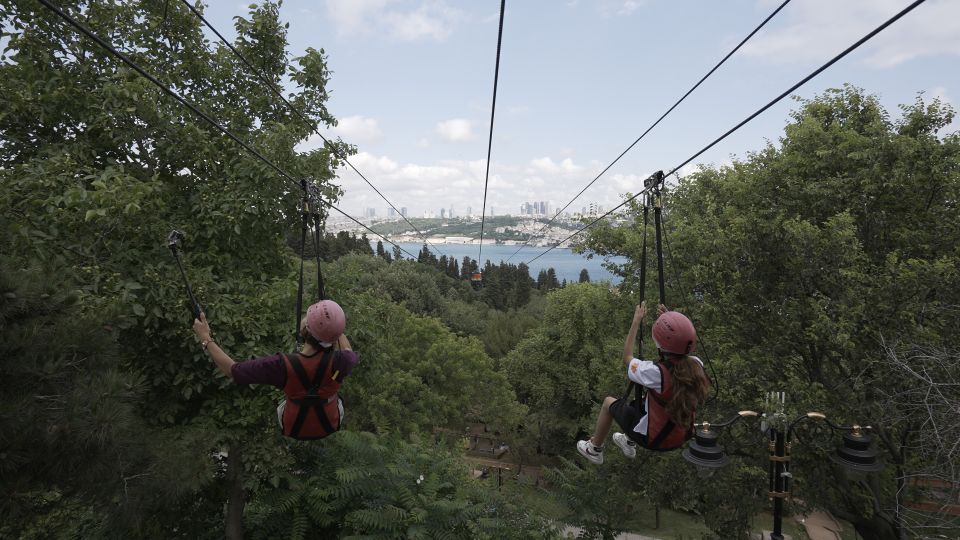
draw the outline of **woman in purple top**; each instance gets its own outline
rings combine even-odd
[[[351,348],[349,341],[344,334],[346,319],[342,309],[334,301],[324,300],[310,306],[300,325],[301,336],[304,342],[301,352],[289,354],[280,353],[243,362],[235,362],[213,339],[210,327],[203,313],[193,324],[194,332],[219,369],[238,384],[270,384],[285,391],[285,398],[277,409],[279,422],[284,435],[299,439],[320,439],[340,429],[343,416],[343,404],[337,392],[345,378],[359,362],[359,357]]]

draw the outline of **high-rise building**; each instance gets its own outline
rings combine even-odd
[[[407,212],[407,207],[401,207],[400,210],[400,214],[405,217],[409,214]]]
[[[440,211],[440,218],[442,219],[446,218],[446,210],[445,208],[441,208]]]
[[[472,217],[472,206],[468,206],[467,209],[467,213],[468,217]]]
[[[364,215],[365,218],[371,218],[376,217],[376,209],[374,208],[366,208]]]
[[[391,208],[388,209],[387,212],[388,217],[396,217],[397,213],[395,209],[391,207]]]

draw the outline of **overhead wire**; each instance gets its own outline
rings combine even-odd
[[[562,212],[566,209],[623,157],[705,81],[785,7],[792,0],[785,0],[770,14],[701,78],[638,137],[619,155],[597,175],[568,202],[556,212],[552,218],[520,245],[516,251],[506,260],[508,261],[518,254],[529,242],[552,224]]]
[[[127,65],[191,111],[221,132],[272,169],[282,177],[290,181],[299,188],[301,183],[296,180],[289,174],[252,147],[172,89],[164,84],[124,54],[101,38],[83,24],[47,0],[37,0],[62,19]],[[319,199],[320,202],[339,213],[376,236],[386,241],[412,257],[416,258],[411,253],[379,233],[371,229],[327,200]]]
[[[485,218],[485,210],[489,178],[495,112],[501,50],[505,7],[505,0],[501,0],[498,35],[494,82],[488,142],[488,147],[484,189],[483,205],[481,215],[481,220],[480,239],[477,264],[481,264]]]
[[[268,78],[248,61],[246,57],[215,28],[196,7],[191,4],[189,0],[180,0],[184,5],[211,30],[228,49],[278,97],[282,100],[291,111],[312,131],[322,139],[326,147],[330,149],[336,156],[344,162],[371,188],[409,225],[413,228],[428,246],[444,255],[446,254],[435,246],[430,245],[425,234],[418,228],[363,174],[337,149],[335,144],[331,143],[318,129],[315,123],[311,120],[286,98]]]
[[[909,5],[851,45],[843,51],[799,81],[775,98],[721,135],[668,172],[662,176],[666,178],[674,174],[682,168],[752,120],[786,97],[791,93],[868,41],[882,31],[920,5],[927,0],[916,0]],[[636,194],[626,199],[620,204],[590,222],[553,246],[534,257],[525,264],[529,264],[609,216],[641,195],[649,192],[654,186],[648,186]]]

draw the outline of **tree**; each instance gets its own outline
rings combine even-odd
[[[129,398],[154,429],[150,438],[159,447],[188,445],[195,459],[176,459],[177,451],[157,469],[179,488],[165,500],[148,499],[152,512],[133,529],[159,537],[203,535],[211,530],[211,518],[225,522],[230,536],[241,537],[244,493],[286,464],[273,460],[283,447],[270,423],[275,396],[266,389],[242,389],[223,384],[200,349],[184,336],[190,322],[177,269],[167,252],[156,248],[174,226],[187,233],[185,260],[188,275],[219,332],[218,341],[232,351],[273,351],[291,348],[289,311],[293,303],[293,260],[282,239],[292,230],[299,230],[299,190],[247,153],[77,32],[66,30],[60,18],[30,2],[9,2],[0,7],[0,19],[9,36],[0,70],[0,89],[7,97],[0,120],[0,208],[11,243],[3,256],[59,271],[58,282],[76,283],[81,311],[113,331],[120,350],[115,366],[146,387],[142,400],[132,389]],[[221,45],[208,50],[200,21],[180,3],[96,3],[64,8],[128,53],[141,65],[297,178],[312,176],[324,200],[336,202],[341,190],[329,182],[341,156],[354,150],[341,142],[302,154],[293,148],[313,131]],[[290,101],[314,123],[331,127],[336,122],[326,109],[328,72],[323,52],[310,49],[292,61],[276,3],[268,2],[253,6],[248,16],[235,18],[236,46],[277,85],[289,79]],[[118,502],[107,521],[118,519],[134,498],[130,486],[104,482]],[[88,444],[76,445],[77,458],[96,459],[96,451]],[[94,423],[95,408],[76,407],[76,414]],[[210,455],[229,454],[226,475]],[[105,392],[113,392],[119,379],[103,382]],[[227,496],[231,499],[226,517],[221,513]],[[112,536],[142,536],[133,532]]]
[[[583,268],[579,274],[579,278],[578,282],[581,283],[589,283],[590,279],[589,274],[586,268]]]
[[[552,291],[548,296],[541,326],[531,332],[502,360],[501,365],[516,392],[517,399],[530,410],[524,421],[524,432],[528,444],[544,453],[555,454],[568,452],[577,437],[586,433],[595,420],[599,404],[606,396],[622,391],[625,384],[623,365],[619,358],[624,336],[629,327],[630,307],[625,298],[616,297],[605,285],[582,284]]]
[[[376,256],[383,258],[385,258],[385,254],[384,247],[382,241],[378,240],[377,243],[376,252]]]

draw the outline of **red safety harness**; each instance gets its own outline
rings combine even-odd
[[[286,367],[287,377],[284,389],[286,400],[282,421],[282,432],[286,436],[302,440],[313,440],[323,438],[337,431],[340,427],[339,399],[337,393],[341,385],[335,378],[336,373],[332,375],[334,350],[328,349],[320,357],[306,356],[296,353],[282,355]]]
[[[657,392],[651,389],[646,389],[651,399],[647,403],[647,420],[648,424],[646,448],[651,450],[666,451],[677,449],[693,436],[692,425],[685,428],[676,425],[670,418],[667,408],[673,389],[672,372],[673,362],[657,362],[661,377],[661,391]]]

